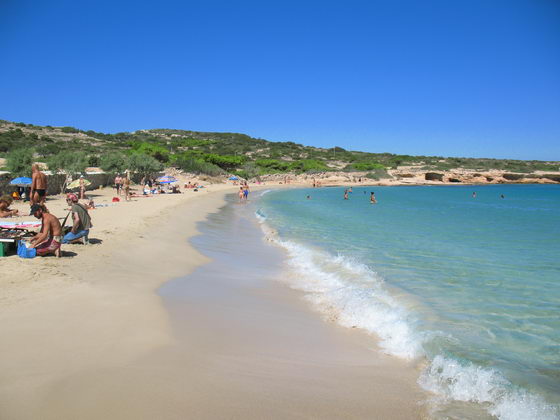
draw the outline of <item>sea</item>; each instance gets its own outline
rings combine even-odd
[[[354,187],[345,201],[343,188],[264,190],[251,195],[254,213],[270,241],[284,250],[286,270],[284,280],[290,287],[300,290],[313,308],[344,327],[361,329],[371,334],[383,352],[419,364],[418,384],[432,395],[427,403],[431,417],[438,419],[464,419],[543,420],[560,419],[560,185],[492,185],[488,186],[444,186]],[[377,203],[370,203],[370,192],[375,192]]]

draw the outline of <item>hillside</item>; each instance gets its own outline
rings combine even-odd
[[[68,127],[39,126],[0,120],[0,158],[22,149],[31,154],[36,161],[55,162],[57,166],[65,166],[59,162],[69,155],[71,161],[79,160],[82,166],[99,166],[106,170],[119,171],[131,162],[126,160],[132,157],[147,169],[158,166],[174,166],[189,172],[217,175],[228,173],[235,173],[246,178],[267,174],[284,173],[352,172],[359,171],[369,174],[371,178],[387,177],[388,170],[447,171],[459,170],[488,171],[496,170],[517,173],[554,172],[559,170],[560,162],[552,162],[430,156],[417,156],[349,151],[339,147],[327,149],[306,146],[291,142],[273,142],[237,133],[201,132],[171,129],[156,129],[108,134]]]

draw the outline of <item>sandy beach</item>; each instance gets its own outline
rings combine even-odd
[[[231,271],[226,259],[209,259],[186,241],[197,233],[197,224],[225,205],[225,194],[235,192],[237,187],[223,184],[181,194],[137,199],[93,210],[92,245],[64,245],[62,258],[39,258],[24,261],[16,256],[0,259],[0,336],[0,418],[5,419],[79,419],[274,418],[422,418],[420,402],[424,396],[415,383],[416,368],[377,352],[372,337],[325,322],[301,300],[301,294],[270,278],[262,278],[257,270],[240,278]],[[176,281],[163,288],[164,299],[156,291],[169,280],[182,277],[181,299],[169,300]],[[97,204],[109,204],[114,191],[100,189],[92,193]],[[60,198],[47,202],[52,214],[64,215],[65,202]],[[262,248],[262,239],[256,233],[245,238],[245,245],[254,250]],[[229,247],[218,240],[206,244]],[[262,259],[270,258],[271,246]]]

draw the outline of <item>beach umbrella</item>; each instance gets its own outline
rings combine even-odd
[[[156,182],[163,184],[173,183],[178,181],[175,177],[166,175],[167,176],[163,176],[156,179]]]
[[[10,185],[20,186],[21,187],[30,186],[32,182],[32,179],[28,177],[18,177],[10,181]]]
[[[236,180],[234,181],[239,180],[239,178],[235,176],[232,176],[227,179],[232,180]]]
[[[80,179],[77,179],[73,181],[67,186],[68,189],[72,189],[79,188],[80,186]],[[83,179],[84,181],[84,185],[87,186],[91,185],[91,183],[89,180],[85,179]]]

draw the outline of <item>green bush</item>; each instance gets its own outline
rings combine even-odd
[[[166,147],[158,144],[146,142],[132,142],[132,148],[133,152],[150,156],[156,159],[161,162],[168,162],[170,154]]]
[[[99,163],[100,166],[105,172],[113,174],[122,173],[128,168],[128,157],[121,153],[108,153],[100,156]]]
[[[270,173],[283,172],[287,171],[290,167],[290,162],[282,161],[275,159],[259,159],[255,161],[255,165],[261,169],[263,173]]]
[[[218,166],[200,159],[196,159],[188,156],[181,156],[175,159],[174,166],[187,172],[198,174],[205,174],[213,176],[219,176],[225,174],[224,170]]]
[[[207,162],[214,164],[227,171],[229,171],[241,165],[245,162],[245,158],[242,156],[238,156],[220,155],[211,153],[213,154],[204,154],[203,159]]]
[[[7,160],[6,167],[13,177],[27,176],[31,176],[31,166],[33,163],[33,151],[30,149],[17,149],[7,154]]]
[[[129,169],[133,172],[145,175],[150,175],[157,172],[161,171],[163,167],[162,163],[153,157],[151,156],[139,153],[134,153],[129,156],[127,164]]]
[[[67,126],[65,127],[60,127],[60,130],[65,133],[79,133],[81,130],[78,129],[73,127]]]
[[[385,169],[377,169],[373,171],[366,174],[366,178],[377,180],[389,178],[391,178],[391,177]]]
[[[301,173],[304,172],[321,172],[331,170],[324,162],[313,159],[302,159],[304,160],[295,161],[290,164],[290,170]]]
[[[346,171],[350,170],[361,171],[385,170],[385,166],[379,163],[373,162],[358,162],[346,166],[344,169]]]

